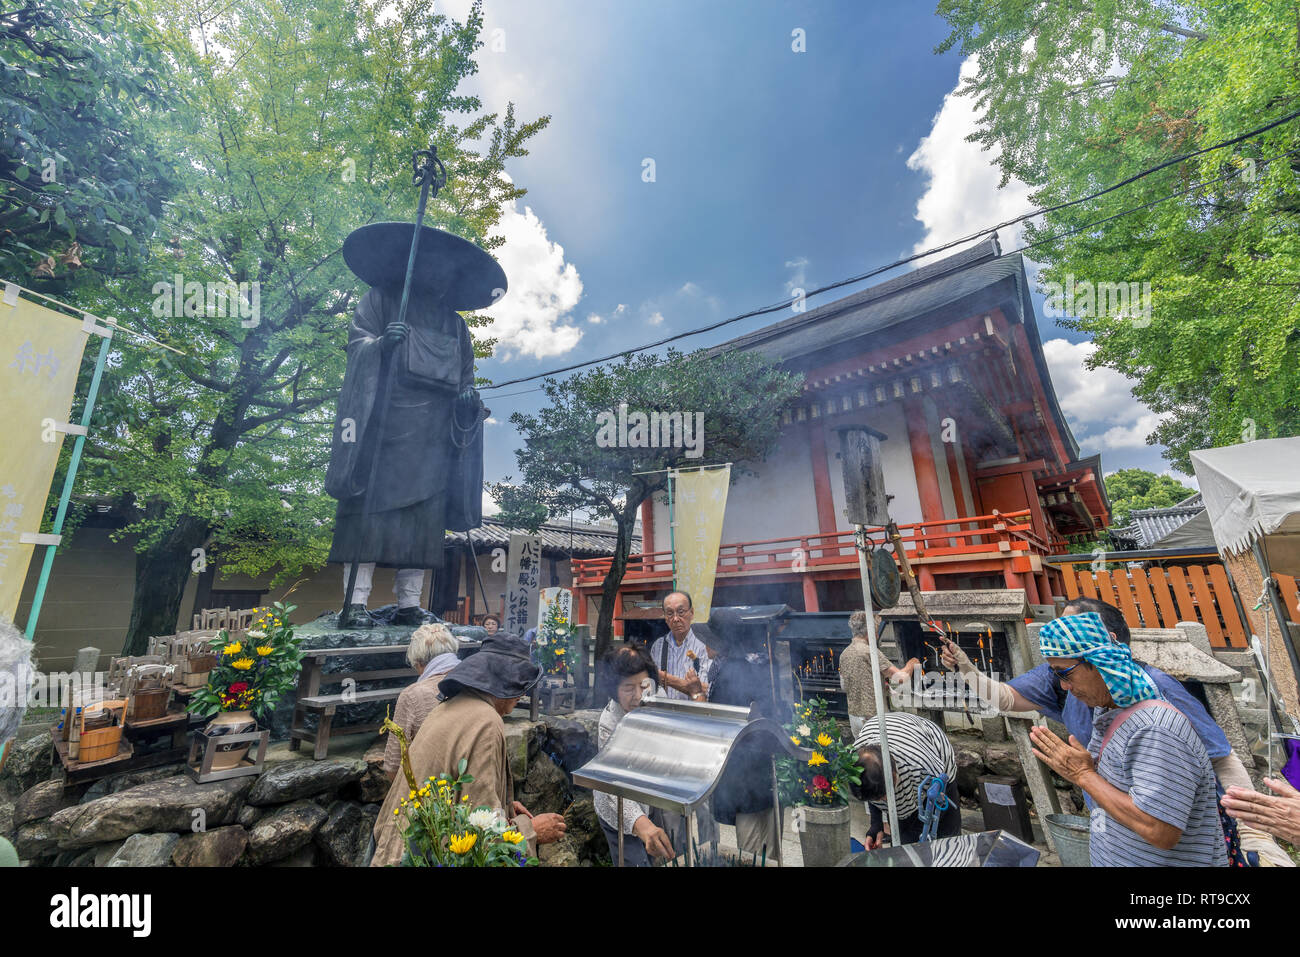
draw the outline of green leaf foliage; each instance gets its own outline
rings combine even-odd
[[[525,143],[547,125],[548,117],[521,124],[510,107],[504,115],[484,114],[477,99],[456,92],[474,71],[483,17],[477,3],[462,24],[436,12],[426,0],[256,0],[216,6],[194,0],[141,0],[142,18],[169,66],[176,103],[166,114],[136,120],[177,186],[157,229],[144,227],[122,203],[103,203],[104,230],[129,246],[132,236],[148,239],[149,264],[139,275],[120,277],[76,301],[184,353],[179,354],[121,335],[115,341],[77,491],[113,503],[140,553],[128,649],[140,649],[149,635],[171,633],[198,546],[227,574],[272,575],[278,584],[320,566],[328,553],[334,504],[323,489],[351,314],[366,287],[342,263],[341,244],[351,230],[377,220],[414,220],[418,191],[411,186],[411,151],[434,144],[449,173],[446,187],[429,205],[426,221],[492,250],[502,206],[525,192],[503,176],[506,160],[527,154]],[[489,312],[466,319],[476,329],[491,319]],[[475,352],[489,355],[491,341],[480,340]],[[72,223],[99,222],[79,213]]]
[[[1090,363],[1115,369],[1134,380],[1133,394],[1162,418],[1147,442],[1163,444],[1174,467],[1190,474],[1189,451],[1300,431],[1300,181],[1300,121],[1292,120],[1241,143],[1181,162],[1092,201],[1049,214],[1027,230],[1031,242],[1057,237],[1032,251],[1048,284],[1075,281],[1150,283],[1150,317],[1097,308],[1063,323],[1088,333],[1098,345]],[[1073,200],[1178,156],[1227,140],[1300,108],[1300,33],[1294,3],[1279,0],[1168,2],[1153,0],[1092,0],[1088,3],[1015,4],[994,0],[941,0],[937,10],[953,27],[942,47],[978,57],[977,70],[965,87],[983,115],[973,139],[991,149],[1005,176],[1025,181],[1042,206]]]
[[[705,351],[684,355],[670,349],[662,356],[646,353],[624,357],[621,362],[581,372],[563,380],[546,379],[543,386],[548,402],[538,414],[516,412],[510,417],[525,441],[515,454],[522,476],[516,485],[510,478],[489,488],[501,509],[500,519],[510,526],[534,531],[546,518],[580,511],[617,523],[618,534],[596,631],[597,661],[605,654],[611,633],[613,596],[623,577],[640,504],[652,495],[666,493],[667,469],[732,462],[733,480],[764,459],[779,438],[782,412],[801,387],[800,379],[752,353],[732,352],[712,355]],[[704,423],[700,447],[664,444],[646,447],[625,446],[602,441],[599,433],[622,403],[630,413],[677,415]]]

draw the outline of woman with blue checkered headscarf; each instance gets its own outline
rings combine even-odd
[[[1095,708],[1091,741],[1079,742],[1072,734],[1066,743],[1044,726],[1030,729],[1033,754],[1091,798],[1089,853],[1092,866],[1226,866],[1227,851],[1219,821],[1215,778],[1208,754],[1188,719],[1165,699],[1144,669],[1134,661],[1128,647],[1113,640],[1098,613],[1064,616],[1044,625],[1039,634],[1040,651],[1058,680],[1083,703]]]
[[[1039,632],[1040,651],[1044,658],[1084,659],[1099,672],[1117,707],[1124,708],[1141,701],[1163,697],[1140,664],[1135,663],[1129,646],[1113,641],[1099,613],[1090,612],[1058,618],[1045,624]]]

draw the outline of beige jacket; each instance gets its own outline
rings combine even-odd
[[[404,729],[408,742],[414,742],[418,731],[430,712],[438,705],[439,683],[445,676],[445,672],[419,680],[402,691],[397,700],[392,720]],[[389,734],[385,748],[383,770],[393,780],[400,770],[400,741],[396,736]]]
[[[530,854],[535,854],[535,833],[530,819],[523,816],[515,818],[512,811],[514,789],[507,754],[503,720],[485,695],[466,689],[430,712],[410,750],[411,766],[417,782],[425,782],[428,777],[454,776],[461,757],[468,761],[467,773],[475,779],[463,790],[472,807],[485,806],[498,809],[527,840]],[[385,866],[399,864],[403,850],[398,824],[400,818],[393,813],[410,792],[406,777],[399,771],[384,802],[374,829],[377,848],[371,866]]]

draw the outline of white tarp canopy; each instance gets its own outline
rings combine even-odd
[[[1246,553],[1257,540],[1262,543],[1271,572],[1294,576],[1300,575],[1300,437],[1259,440],[1250,443],[1191,452],[1191,458],[1218,548],[1224,554]]]

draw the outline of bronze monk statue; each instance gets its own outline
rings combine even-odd
[[[417,256],[411,264],[406,320],[398,321],[415,226],[409,223],[376,223],[355,230],[344,243],[344,260],[355,274],[372,286],[357,305],[349,336],[346,371],[337,411],[325,491],[338,500],[335,530],[328,561],[343,563],[345,594],[339,628],[374,627],[367,605],[375,566],[397,568],[395,587],[398,609],[391,623],[415,626],[432,618],[420,608],[424,570],[441,570],[446,530],[468,531],[481,523],[483,460],[482,422],[488,415],[474,387],[473,344],[467,325],[458,312],[486,307],[506,291],[505,273],[486,251],[454,235],[422,226]],[[352,594],[347,594],[350,565],[358,562]]]

